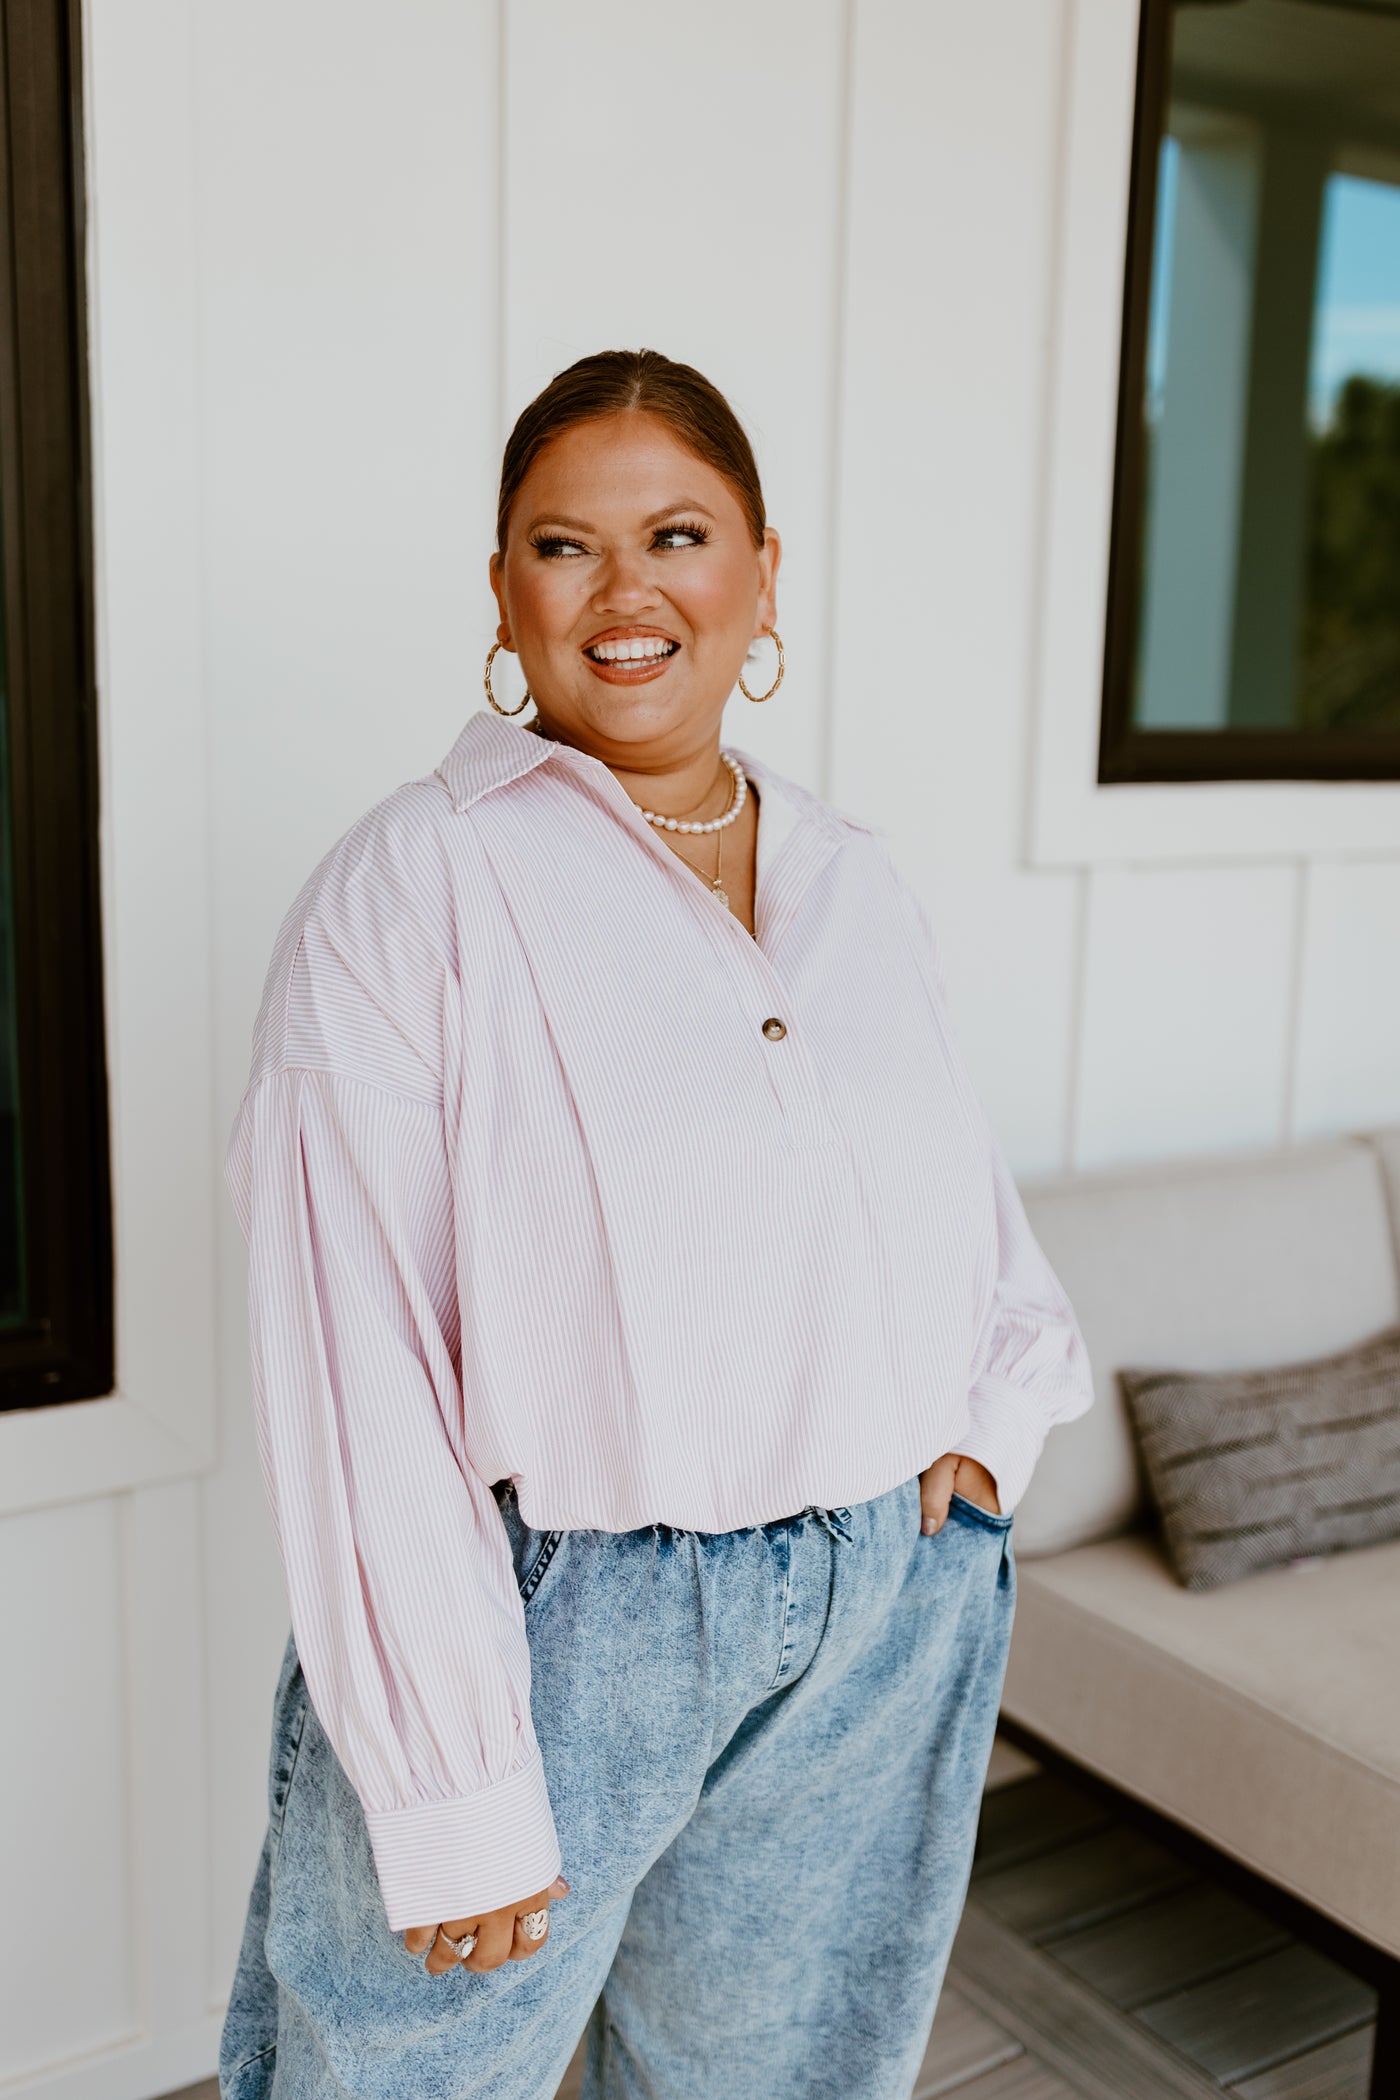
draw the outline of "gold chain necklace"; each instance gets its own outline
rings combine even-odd
[[[709,820],[677,820],[642,807],[641,814],[654,829],[676,833],[696,834],[715,833],[717,842],[716,871],[708,888],[725,909],[729,909],[730,900],[722,884],[722,857],[724,832],[738,817],[747,798],[748,786],[747,778],[737,760],[722,750],[721,761],[731,772],[731,795],[725,809],[718,818]],[[548,741],[555,741],[538,715],[523,727]],[[678,855],[702,882],[706,879],[703,872]]]
[[[715,875],[710,887],[712,892],[727,910],[729,906],[729,898],[722,886],[721,879],[722,857],[724,830],[717,832],[717,855]]]

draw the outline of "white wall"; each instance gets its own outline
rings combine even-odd
[[[59,1429],[0,1423],[0,1467],[15,1514],[0,1523],[0,1674],[13,1722],[0,1752],[6,1886],[0,1957],[0,2092],[138,2100],[208,2071],[260,1830],[266,1717],[285,1618],[248,1428],[240,1243],[217,1172],[274,927],[312,861],[372,798],[435,763],[475,705],[494,616],[485,586],[494,468],[507,416],[574,354],[646,341],[708,369],[749,422],[787,549],[781,616],[790,676],[770,708],[735,707],[728,733],[888,827],[940,923],[959,1024],[992,1117],[1021,1173],[1278,1140],[1400,1117],[1400,972],[1378,966],[1400,939],[1400,790],[1370,791],[1362,851],[1322,790],[1158,789],[1139,853],[1120,800],[1101,822],[1079,728],[1095,708],[1103,540],[1133,0],[713,0],[700,14],[627,0],[402,0],[392,11],[361,0],[99,0],[88,25],[111,1018],[125,1177],[118,1264],[145,1284],[121,1320],[123,1366],[154,1363],[173,1332],[185,1374],[159,1412]],[[163,1100],[178,1104],[178,1142],[159,1141]],[[216,1454],[198,1426],[217,1406]]]

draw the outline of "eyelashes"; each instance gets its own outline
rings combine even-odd
[[[710,529],[699,521],[680,521],[658,528],[652,535],[651,547],[656,551],[685,551],[674,543],[687,541],[702,546],[711,538]],[[581,542],[558,535],[543,534],[532,537],[530,544],[543,559],[554,560],[574,558],[586,552]]]
[[[580,543],[557,536],[544,534],[531,537],[530,544],[541,557],[547,559],[558,559],[567,556],[570,550],[581,553]]]
[[[673,524],[659,529],[653,537],[653,544],[669,540],[682,536],[687,536],[698,544],[704,545],[711,536],[708,528],[698,521],[692,521]]]

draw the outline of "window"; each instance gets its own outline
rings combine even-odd
[[[0,0],[0,1406],[25,1407],[100,1395],[113,1387],[111,1228],[97,867],[97,797],[82,286],[83,241],[78,8],[61,0]]]
[[[1234,779],[1400,779],[1400,0],[1145,0],[1141,29],[1099,777],[1103,781]]]

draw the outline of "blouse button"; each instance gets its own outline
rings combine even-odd
[[[785,1024],[780,1018],[771,1017],[762,1022],[762,1035],[771,1042],[781,1041],[787,1033]]]

